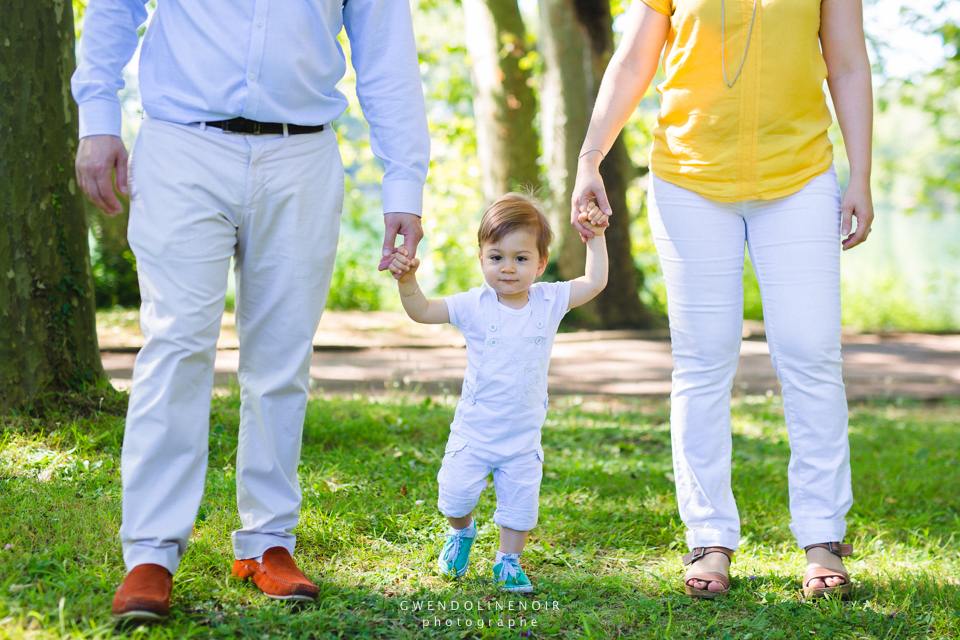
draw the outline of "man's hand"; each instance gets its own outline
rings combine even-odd
[[[393,261],[393,256],[397,251],[395,244],[397,235],[404,236],[403,246],[406,251],[405,255],[412,260],[415,258],[417,246],[423,235],[420,217],[413,214],[392,212],[384,214],[385,233],[381,260],[378,267],[379,271],[387,270]],[[396,273],[394,277],[400,277]]]
[[[81,189],[95,205],[111,217],[123,212],[123,207],[115,195],[112,171],[116,170],[116,188],[124,195],[128,195],[127,168],[127,151],[122,141],[118,136],[108,135],[94,135],[80,139],[75,165],[78,182]]]

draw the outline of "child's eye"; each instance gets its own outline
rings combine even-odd
[[[517,261],[520,262],[526,261],[528,259],[525,257],[521,256],[517,258]]]
[[[494,261],[498,261],[501,260],[501,257],[497,255],[492,255],[494,256],[490,256],[490,259]]]

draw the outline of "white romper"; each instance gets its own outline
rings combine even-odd
[[[520,531],[530,530],[536,525],[543,455],[540,431],[547,412],[547,376],[550,354],[559,323],[566,313],[569,302],[570,282],[533,284],[529,292],[529,302],[523,309],[515,310],[499,303],[495,291],[486,285],[446,298],[451,323],[462,331],[467,343],[468,365],[439,476],[439,510],[448,517],[461,517],[473,511],[486,484],[486,478],[492,471],[498,504],[494,519],[497,524]]]

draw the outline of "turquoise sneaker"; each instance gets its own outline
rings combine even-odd
[[[532,585],[519,563],[519,553],[512,554],[504,554],[500,562],[494,565],[493,570],[493,576],[500,589],[504,591],[526,593],[534,591]]]
[[[474,536],[448,534],[448,538],[442,549],[437,562],[438,570],[442,575],[453,578],[461,577],[467,572],[471,548],[476,536],[476,529],[474,529]]]

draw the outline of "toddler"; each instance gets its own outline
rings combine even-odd
[[[437,562],[441,574],[460,578],[468,569],[470,551],[477,532],[472,513],[492,471],[497,502],[494,520],[500,527],[499,547],[493,567],[494,580],[505,591],[528,592],[534,590],[518,561],[529,532],[537,523],[543,454],[540,431],[547,412],[547,374],[549,359],[558,325],[568,310],[590,301],[606,286],[607,256],[604,233],[608,218],[594,205],[579,214],[580,222],[595,234],[586,241],[586,275],[569,282],[534,283],[546,268],[552,233],[539,201],[513,192],[495,201],[483,215],[478,233],[480,262],[485,285],[443,299],[427,300],[416,281],[419,259],[410,259],[402,247],[395,255],[389,268],[398,282],[402,303],[411,320],[428,324],[451,323],[465,335],[468,362],[463,385],[438,477],[439,489],[438,508],[449,521],[450,533]]]

